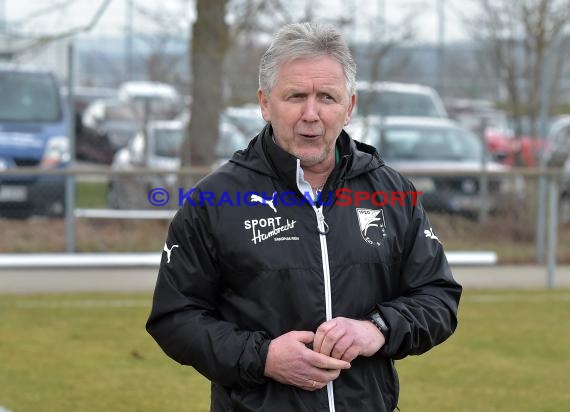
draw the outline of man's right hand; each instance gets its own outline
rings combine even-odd
[[[306,344],[312,344],[315,334],[309,331],[292,331],[275,338],[269,345],[265,368],[265,375],[281,383],[296,386],[303,389],[311,391],[323,388],[329,382],[337,378],[342,370],[350,368],[350,363],[318,353],[308,348]]]

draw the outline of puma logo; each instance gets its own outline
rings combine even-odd
[[[426,238],[434,239],[439,241],[438,237],[434,234],[433,229],[432,230],[431,226],[429,230],[424,230],[424,234]]]
[[[277,211],[273,203],[273,199],[275,196],[277,192],[274,192],[272,198],[270,199],[265,199],[258,195],[254,194],[252,194],[250,198],[250,202],[254,203],[258,203],[265,204],[271,207],[276,214],[278,212]]]
[[[167,263],[170,263],[172,250],[175,248],[179,247],[177,244],[173,245],[169,250],[166,243],[165,244],[163,250],[164,251],[167,253]]]

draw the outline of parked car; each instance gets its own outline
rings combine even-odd
[[[156,120],[174,120],[181,114],[185,107],[185,100],[171,85],[155,82],[137,81],[135,82],[125,82],[120,86],[115,98],[101,99],[92,102],[85,110],[82,117],[81,124],[77,129],[77,151],[79,156],[102,163],[111,163],[115,152],[127,145],[129,141],[134,135],[145,127],[145,123]]]
[[[570,116],[561,116],[553,121],[548,135],[546,140],[544,156],[545,164],[549,167],[556,168],[560,168],[562,172],[562,177],[560,183],[560,216],[563,223],[570,223]]]
[[[170,194],[177,193],[178,180],[176,173],[181,165],[182,146],[186,134],[187,126],[186,122],[178,120],[171,121],[150,121],[147,127],[147,140],[142,132],[137,133],[125,148],[121,149],[115,154],[112,164],[112,169],[118,171],[135,171],[139,168],[149,168],[161,173],[155,175],[146,173],[138,175],[134,174],[126,176],[116,175],[110,180],[108,190],[108,204],[110,208],[127,209],[145,209],[151,207],[148,197],[150,190],[156,188],[165,188]],[[235,126],[225,121],[220,121],[220,139],[215,149],[216,160],[212,167],[216,167],[230,158],[235,151],[245,148],[247,144],[247,140]],[[176,206],[175,202],[169,206]]]
[[[90,153],[94,151],[100,151],[106,163],[110,163],[116,151],[126,146],[131,138],[142,128],[142,121],[137,114],[133,107],[127,102],[116,99],[103,99],[95,101],[88,106],[83,115],[82,122],[82,133],[78,136],[77,143],[80,148],[81,152]],[[89,156],[94,157],[93,153]]]
[[[390,82],[357,82],[356,89],[358,99],[356,109],[359,116],[392,116],[447,118],[448,115],[439,94],[432,88],[424,85]]]
[[[227,107],[222,113],[223,120],[234,125],[246,137],[250,139],[257,135],[262,129],[266,123],[262,116],[259,105],[255,104],[256,105],[249,105],[238,107]]]
[[[111,88],[89,87],[77,87],[73,89],[73,111],[75,126],[75,155],[78,160],[107,164],[111,163],[113,154],[113,150],[107,135],[100,133],[97,129],[83,126],[83,115],[89,106],[96,101],[109,100],[117,100],[117,90]],[[62,87],[61,92],[67,102],[68,96],[68,92],[67,87]]]
[[[447,119],[391,117],[389,118],[369,118],[365,120],[359,119],[347,129],[353,137],[377,148],[382,158],[387,164],[410,178],[417,190],[422,192],[421,199],[424,206],[427,210],[476,216],[483,207],[489,212],[500,211],[510,199],[520,199],[524,194],[524,184],[522,180],[504,176],[490,176],[488,182],[488,195],[485,200],[481,195],[479,175],[480,171],[501,172],[510,169],[490,159],[483,159],[484,153],[482,141],[470,131]],[[429,172],[438,172],[431,177]],[[442,171],[450,174],[441,175]]]
[[[487,150],[495,159],[501,163],[513,166],[515,165],[516,156],[514,140],[514,131],[509,125],[508,117],[505,112],[496,108],[493,102],[486,100],[464,99],[454,99],[445,99],[445,105],[450,118],[471,131],[481,138],[484,136]]]
[[[149,123],[147,129],[147,139],[142,132],[137,133],[125,148],[119,150],[114,157],[111,168],[116,171],[134,171],[138,168],[148,168],[161,172],[170,171],[175,172],[181,165],[181,150],[185,135],[185,131],[182,124],[177,121],[155,121]],[[143,209],[151,206],[147,198],[149,191],[154,188],[161,187],[170,191],[175,188],[177,179],[175,174],[142,174],[134,175],[114,175],[110,180],[108,188],[108,204],[110,208],[127,209]]]
[[[0,170],[13,169],[20,167],[37,167],[39,171],[67,167],[70,160],[70,146],[68,136],[69,114],[61,96],[58,82],[53,73],[45,70],[15,66],[0,66]],[[27,216],[34,214],[61,216],[64,212],[65,204],[65,180],[64,176],[32,175],[0,176],[0,214],[12,216]]]

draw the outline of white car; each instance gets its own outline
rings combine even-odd
[[[127,146],[121,149],[115,154],[111,168],[116,171],[135,171],[139,168],[146,168],[160,172],[156,174],[140,173],[142,174],[114,175],[110,180],[108,190],[108,204],[110,208],[127,209],[144,209],[151,206],[148,200],[148,194],[151,189],[161,187],[170,191],[175,188],[177,181],[176,173],[168,174],[163,173],[168,171],[176,172],[181,164],[181,150],[185,135],[185,131],[182,123],[178,121],[155,121],[149,123],[147,129],[147,140],[142,132],[137,133],[129,142]]]
[[[114,175],[110,181],[108,189],[108,204],[110,208],[127,209],[144,209],[155,206],[150,203],[148,197],[151,190],[157,188],[163,188],[171,194],[176,194],[180,185],[178,181],[177,172],[181,166],[181,158],[183,143],[186,135],[187,123],[179,120],[172,121],[157,121],[149,122],[147,129],[147,140],[141,131],[131,140],[127,146],[116,153],[113,160],[112,169],[116,171],[134,171],[144,168],[156,171],[156,174],[149,173]],[[246,148],[247,140],[237,128],[228,122],[220,121],[220,138],[215,149],[216,160],[211,167],[216,167],[229,160],[235,151]],[[168,205],[172,207],[177,207],[177,201],[171,201]]]
[[[356,85],[356,90],[358,99],[356,109],[359,116],[394,116],[448,118],[448,114],[442,101],[438,93],[432,88],[424,85],[392,82],[371,82],[359,81]]]

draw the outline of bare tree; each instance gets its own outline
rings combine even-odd
[[[143,41],[150,49],[146,63],[146,70],[149,80],[173,84],[186,90],[190,86],[181,80],[175,67],[184,64],[187,55],[178,53],[170,52],[175,44],[182,38],[188,38],[189,34],[190,21],[181,17],[186,15],[190,5],[190,0],[179,0],[176,9],[157,8],[156,5],[140,2],[131,4],[137,17],[141,17],[145,23],[145,32],[137,32],[137,39]]]
[[[232,46],[257,43],[265,35],[273,32],[276,27],[296,20],[283,0],[216,0],[212,1],[196,0],[197,18],[193,28],[192,43],[192,113],[183,152],[183,165],[210,166],[215,159],[215,149],[219,136],[219,116],[224,106],[224,59]],[[231,28],[225,20],[227,13],[233,17]],[[251,72],[255,74],[257,63],[252,68]],[[252,55],[257,55],[254,50]]]
[[[193,80],[192,85],[192,114],[188,129],[188,137],[184,143],[182,165],[209,166],[214,162],[214,148],[219,138],[219,115],[223,107],[222,94],[223,62],[230,43],[228,26],[225,21],[227,0],[196,0],[197,19],[193,26],[191,46]]]
[[[551,91],[558,80],[564,60],[564,55],[559,47],[564,43],[554,41],[570,25],[570,2],[566,0],[473,0],[479,7],[480,12],[466,19],[473,38],[480,42],[488,53],[488,62],[494,69],[500,81],[507,92],[509,110],[515,123],[515,134],[520,137],[522,130],[522,118],[527,116],[531,135],[537,136],[536,125],[542,103],[541,94],[544,60],[549,51],[556,59],[551,84],[547,86]],[[555,102],[556,94],[550,94],[550,108]]]
[[[25,53],[29,53],[38,49],[49,43],[59,40],[72,37],[89,31],[95,27],[112,0],[103,0],[93,16],[87,24],[49,33],[29,34],[24,34],[24,24],[30,25],[35,19],[59,12],[70,7],[79,0],[63,0],[65,1],[55,2],[48,7],[36,10],[31,13],[19,22],[11,24],[14,29],[3,33],[15,46],[1,53],[11,58]]]

